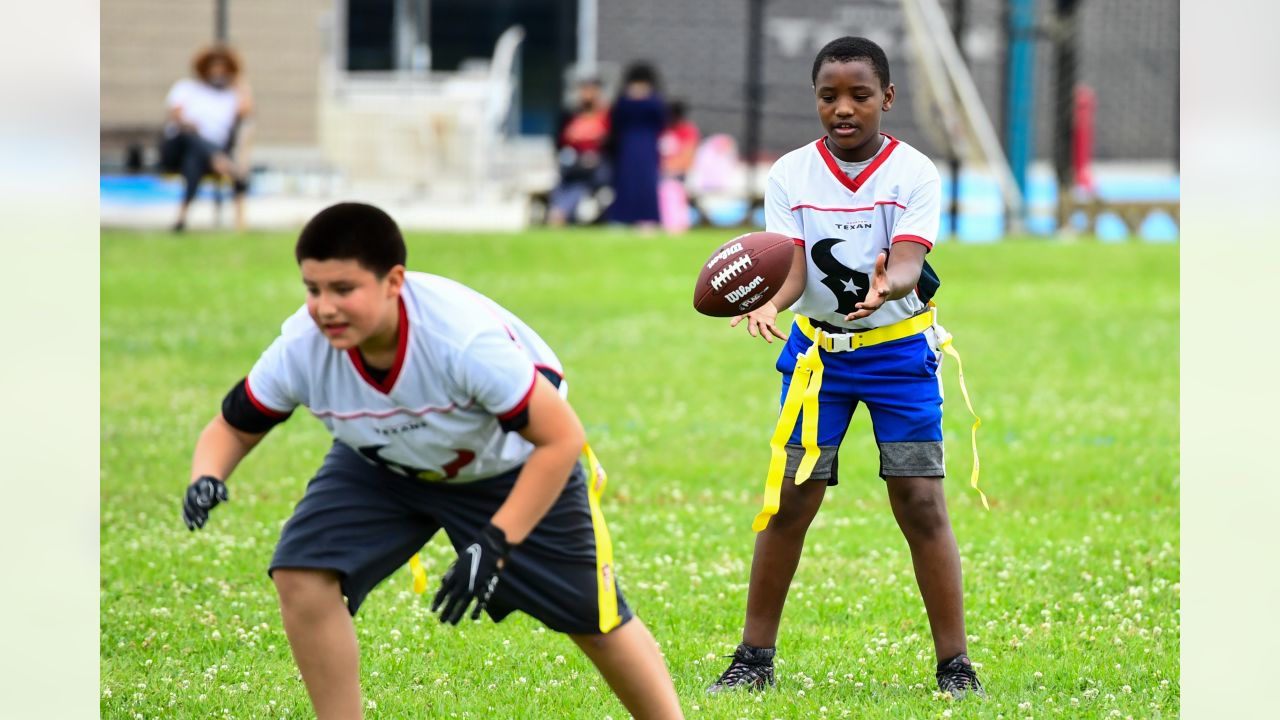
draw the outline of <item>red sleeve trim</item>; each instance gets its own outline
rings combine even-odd
[[[896,235],[892,240],[892,243],[905,242],[913,242],[924,245],[928,249],[932,250],[933,243],[923,237],[916,235],[904,235]]]
[[[535,369],[532,380],[528,389],[519,402],[511,409],[499,415],[498,418],[501,422],[510,420],[522,412],[527,408],[536,385],[540,373]]]
[[[534,364],[535,370],[544,373],[542,374],[550,373],[558,377],[562,381],[564,378],[564,373],[554,367],[544,364]]]
[[[253,405],[263,414],[276,419],[282,419],[288,417],[290,413],[278,411],[268,407],[256,398],[251,389],[248,377],[246,376],[244,382],[246,394]]]
[[[804,239],[798,238],[792,238],[793,244],[800,247],[805,247],[806,244]]]

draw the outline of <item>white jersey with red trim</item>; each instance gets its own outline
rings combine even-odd
[[[889,301],[869,316],[849,323],[844,319],[866,295],[877,256],[898,242],[917,242],[931,249],[940,224],[940,178],[932,161],[911,146],[885,134],[889,142],[858,176],[852,179],[842,172],[822,139],[786,154],[771,167],[765,197],[766,231],[785,234],[806,249],[807,274],[805,291],[791,309],[799,314],[837,326],[862,329],[889,325],[920,313],[926,307],[914,293],[900,299]]]
[[[368,374],[357,351],[333,349],[304,307],[284,322],[281,334],[257,361],[245,381],[249,397],[259,410],[280,416],[304,405],[336,438],[361,452],[367,459],[399,473],[425,480],[463,482],[495,476],[523,464],[533,446],[516,432],[505,432],[499,422],[525,412],[540,367],[562,378],[562,366],[550,347],[517,317],[480,293],[450,279],[409,271],[400,296],[399,343],[394,365],[380,384]]]

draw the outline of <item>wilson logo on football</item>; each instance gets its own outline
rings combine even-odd
[[[711,283],[712,287],[718,291],[730,280],[741,274],[744,270],[752,265],[752,261],[749,255],[744,255],[728,265],[712,278]]]
[[[756,276],[752,281],[745,285],[739,285],[738,288],[726,294],[725,299],[729,302],[736,302],[750,293],[758,287],[765,280],[760,276]]]

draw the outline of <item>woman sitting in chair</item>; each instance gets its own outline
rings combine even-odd
[[[248,86],[241,77],[241,64],[235,53],[226,46],[215,46],[200,51],[193,60],[194,78],[184,78],[173,84],[166,101],[168,112],[161,149],[161,164],[166,171],[182,173],[185,189],[174,231],[179,232],[185,228],[188,209],[205,174],[216,173],[232,182],[237,230],[244,230],[244,196],[247,189],[247,168],[238,166],[232,159],[238,132],[253,107]]]

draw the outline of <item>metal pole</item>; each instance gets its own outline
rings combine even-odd
[[[951,221],[951,231],[952,237],[958,239],[959,235],[960,205],[960,182],[961,162],[953,143],[949,148],[949,168],[952,182],[949,214]],[[951,28],[954,37],[962,60],[967,61],[963,39],[966,24],[967,6],[966,0],[953,0],[953,12]]]
[[[747,184],[746,193],[748,204],[748,223],[756,194],[756,178],[755,165],[759,153],[762,107],[764,99],[763,78],[763,13],[765,0],[748,0],[748,14],[746,71],[746,95],[744,145]]]
[[[1078,8],[1077,0],[1057,0],[1055,24],[1055,69],[1054,108],[1055,126],[1053,156],[1060,194],[1072,191],[1074,182],[1071,158],[1071,147],[1073,131],[1074,90],[1077,76]]]
[[[1036,8],[1035,0],[1009,0],[1009,43],[1006,68],[1006,145],[1010,166],[1016,182],[1025,198],[1027,193],[1027,171],[1033,151],[1034,111],[1034,43]]]
[[[215,5],[215,40],[219,43],[226,43],[228,40],[228,0],[216,0]]]
[[[597,14],[597,0],[579,0],[578,5],[577,40],[577,63],[579,78],[596,76],[597,68],[597,35],[598,31]]]

